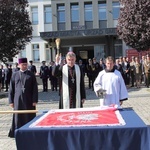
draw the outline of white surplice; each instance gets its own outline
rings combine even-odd
[[[102,89],[106,90],[106,94],[104,100],[104,105],[109,105],[114,104],[120,106],[120,100],[123,100],[128,98],[128,94],[127,89],[125,85],[124,81],[121,74],[118,70],[114,70],[114,72],[107,72],[104,70],[100,72],[97,77],[94,83],[94,90],[96,94],[98,90],[102,88]]]

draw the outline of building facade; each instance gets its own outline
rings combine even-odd
[[[116,58],[120,56],[125,55],[125,49],[127,48],[124,42],[117,37],[116,30],[117,21],[119,16],[120,9],[120,5],[118,0],[78,0],[29,0],[29,5],[28,9],[33,29],[33,36],[32,40],[26,47],[14,60],[20,57],[26,57],[30,60],[34,60],[33,61],[35,65],[40,66],[41,61],[45,60],[48,63],[55,59],[56,53],[61,53],[63,57],[69,51],[74,51],[76,54],[78,59],[82,59],[85,63],[88,58],[92,58],[95,57],[98,62],[100,58],[104,58],[110,55],[114,56]]]

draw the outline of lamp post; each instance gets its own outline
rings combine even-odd
[[[61,42],[60,38],[57,38],[55,41],[56,44],[57,54],[59,54],[60,46],[60,42]]]

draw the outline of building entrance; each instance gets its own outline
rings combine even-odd
[[[77,62],[78,62],[80,58],[83,62],[84,63],[86,64],[87,63],[89,58],[93,59],[94,55],[94,47],[92,46],[88,47],[78,47],[74,48],[73,52],[74,51],[76,53],[77,57]]]

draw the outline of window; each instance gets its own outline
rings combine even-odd
[[[39,55],[39,44],[34,44],[32,45],[33,47],[33,61],[39,61],[40,60]]]
[[[98,6],[99,14],[99,20],[106,20],[107,19],[106,14],[106,1],[102,2],[99,2]]]
[[[46,56],[46,61],[50,61],[50,56],[51,52],[48,44],[45,44]]]
[[[123,55],[122,50],[122,45],[120,44],[115,44],[115,58],[118,58]]]
[[[24,58],[26,57],[26,50],[21,50],[20,55],[23,59]]]
[[[44,6],[44,15],[45,23],[52,23],[52,11],[51,6]]]
[[[34,25],[38,24],[38,7],[32,7],[31,9],[32,23],[32,24],[36,24]]]
[[[79,5],[77,4],[71,4],[71,22],[78,22],[79,20]]]
[[[61,22],[65,22],[65,7],[63,3],[62,5],[58,5],[57,7],[57,11],[58,15],[57,16],[59,24]]]
[[[90,3],[85,3],[84,5],[84,9],[85,21],[93,21],[92,10],[92,4]]]
[[[113,2],[112,6],[113,4],[113,19],[118,19],[120,12],[120,3],[118,2]]]
[[[46,49],[46,61],[50,61],[50,49]]]

